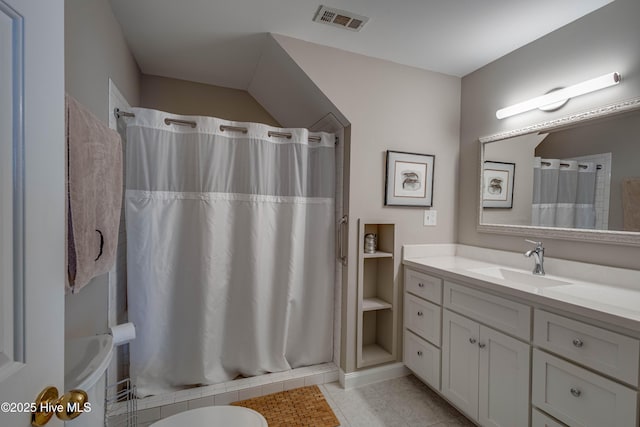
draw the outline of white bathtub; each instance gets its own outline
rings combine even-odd
[[[76,389],[84,390],[88,395],[88,400],[91,405],[91,411],[84,413],[74,420],[65,423],[65,427],[103,427],[105,410],[104,406],[105,396],[105,375],[106,369],[110,362],[113,352],[112,336],[105,334],[69,340],[65,344],[65,391]]]

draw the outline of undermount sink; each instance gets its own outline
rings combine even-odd
[[[472,269],[469,270],[470,272],[490,277],[507,281],[513,284],[519,284],[527,286],[531,286],[537,288],[544,288],[568,285],[573,284],[571,282],[555,278],[551,278],[546,276],[535,275],[529,272],[496,266],[487,267]]]
[[[619,288],[617,287],[593,284],[577,284],[566,287],[554,289],[545,290],[544,294],[548,296],[565,299],[578,300],[597,303],[620,309],[627,310],[631,312],[637,313],[640,306],[640,291],[633,289]]]

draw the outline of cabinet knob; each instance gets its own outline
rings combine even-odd
[[[581,395],[581,391],[579,389],[575,388],[571,388],[570,391],[572,395],[576,397],[580,397]]]
[[[469,342],[472,344],[475,344],[476,343],[476,339],[472,337],[473,338],[469,338]]]
[[[418,311],[417,314],[419,316],[423,316],[423,312],[422,311]]]
[[[581,339],[577,338],[575,340],[574,338],[572,342],[575,347],[580,348],[582,347],[584,343],[583,342]]]
[[[424,286],[424,283],[420,282],[419,284],[418,282],[418,286],[421,288],[424,288],[425,284]]]
[[[480,348],[482,349],[486,347],[486,343],[480,343],[478,344],[479,348]]]
[[[419,350],[418,352],[417,350],[417,355],[421,357],[422,357],[423,353],[423,352]]]

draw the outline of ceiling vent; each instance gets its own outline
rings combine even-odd
[[[354,31],[360,31],[364,25],[368,22],[369,18],[352,13],[337,9],[331,8],[321,5],[316,13],[313,21],[322,23]]]

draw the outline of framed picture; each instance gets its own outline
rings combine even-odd
[[[435,156],[422,154],[393,151],[387,151],[386,159],[385,206],[402,206],[431,207],[433,199],[433,184]]]
[[[514,175],[515,173],[515,163],[510,163],[489,161],[485,161],[483,168],[483,180],[482,203],[484,208],[507,208],[509,209],[513,207]]]

